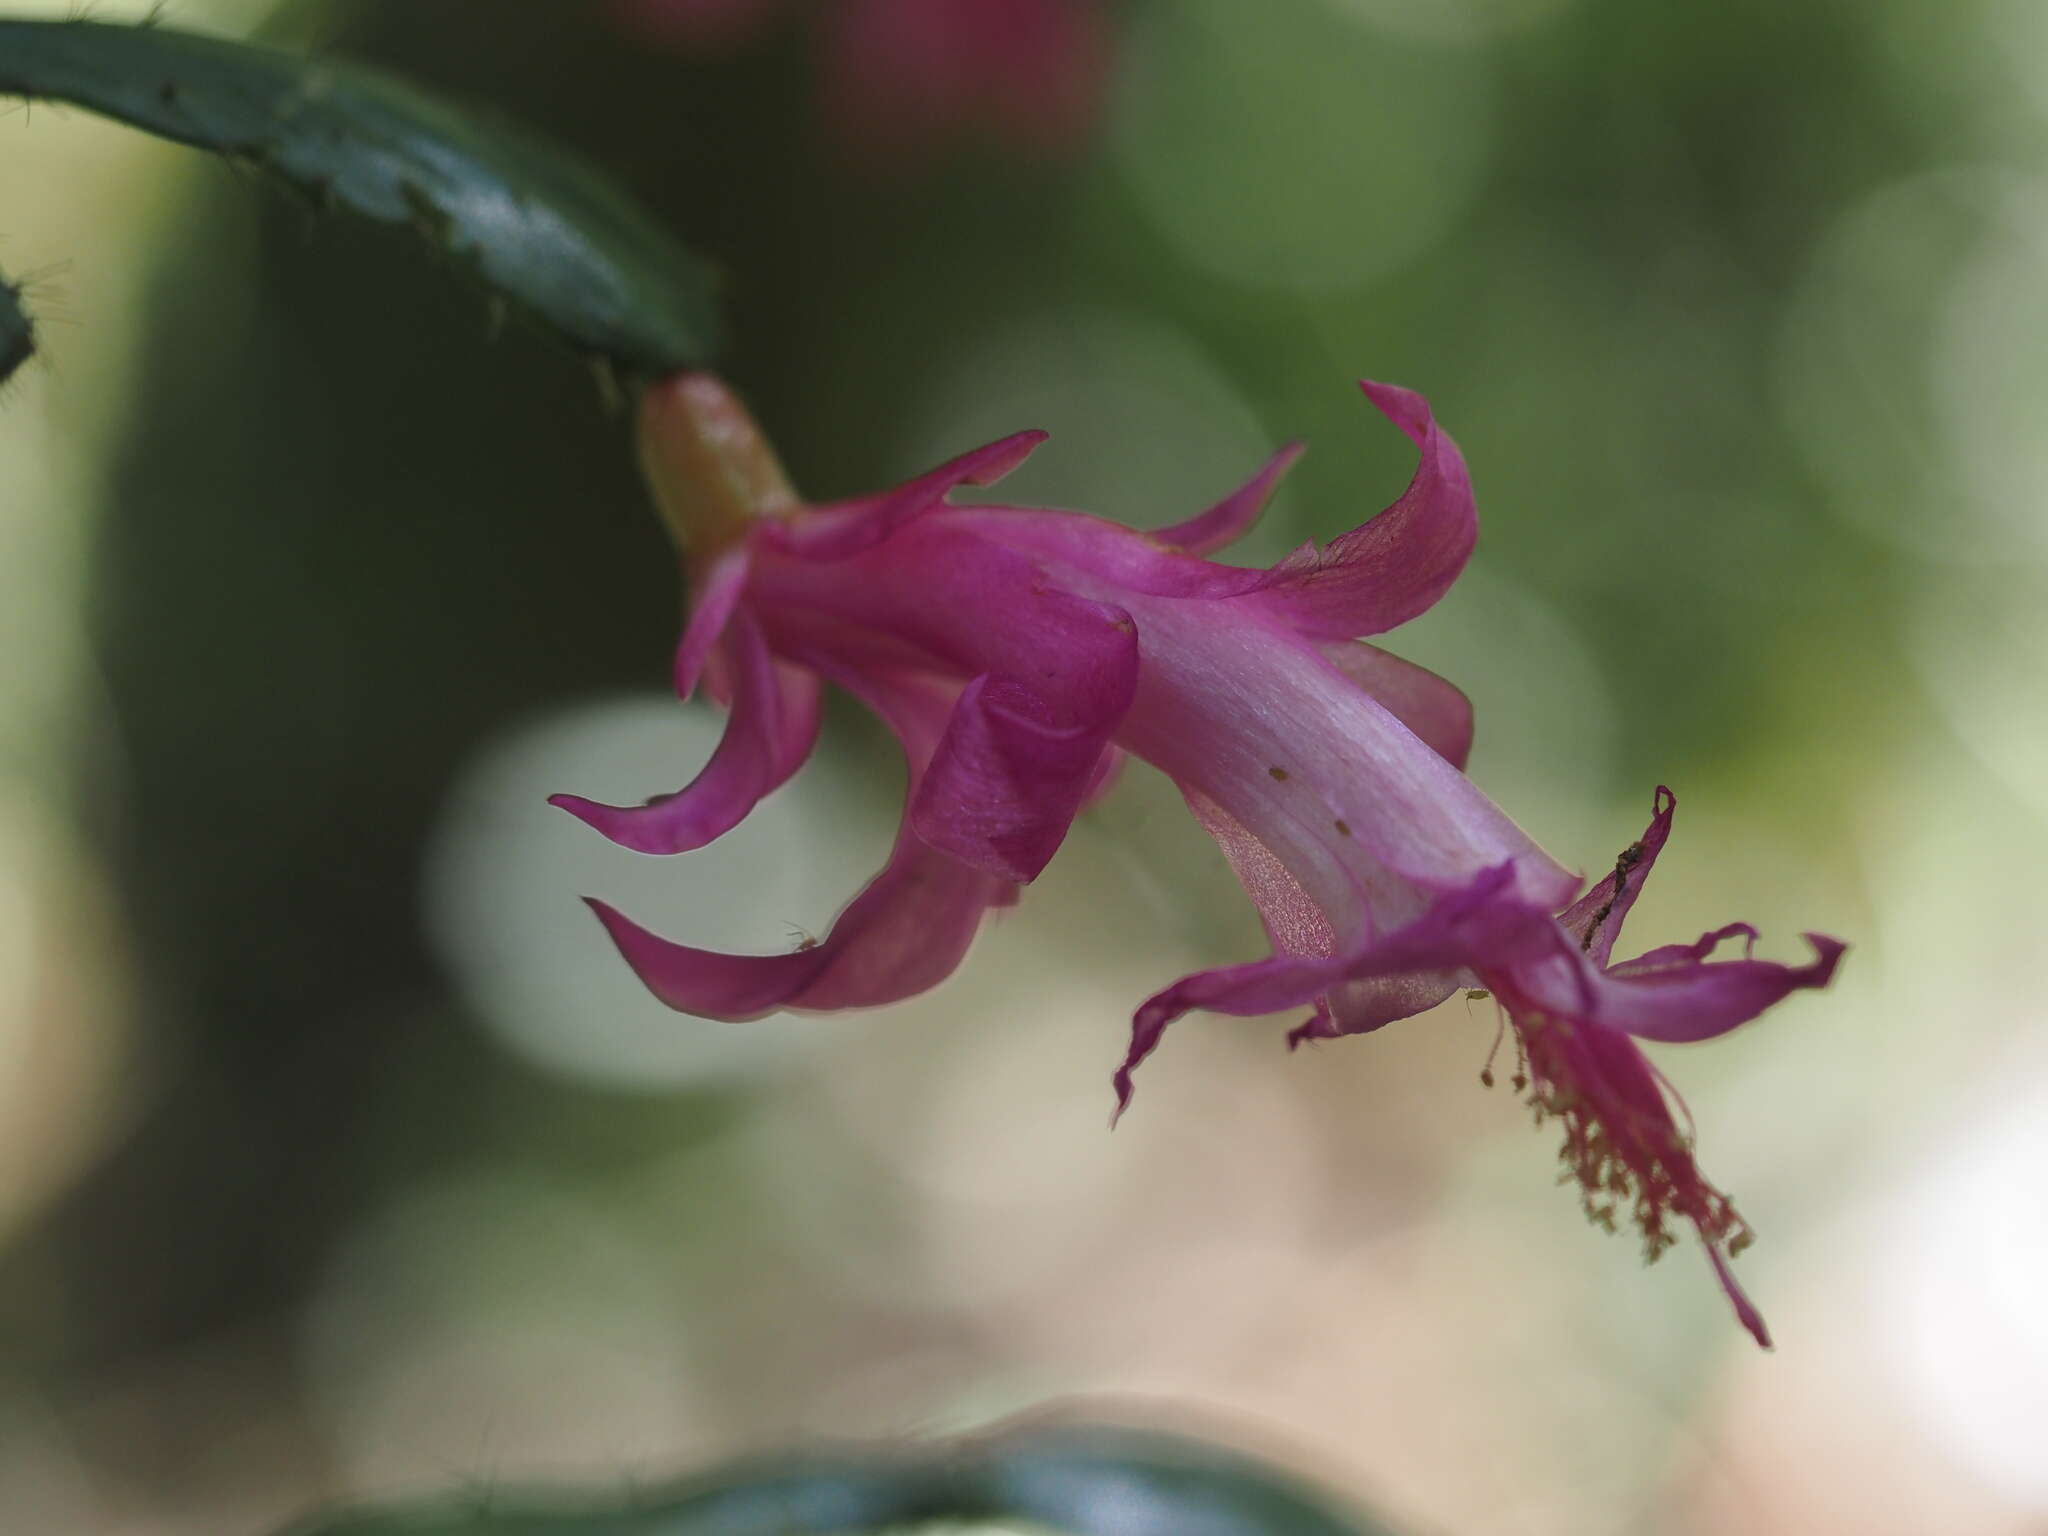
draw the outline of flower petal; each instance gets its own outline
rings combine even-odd
[[[1338,941],[1328,913],[1276,853],[1215,802],[1199,791],[1183,785],[1183,794],[1192,815],[1216,842],[1258,912],[1275,953],[1323,957],[1334,954]]]
[[[918,833],[934,847],[1008,880],[1025,882],[1035,878],[1056,851],[1099,774],[1103,756],[1135,690],[1138,665],[1136,629],[1127,619],[1080,628],[1087,639],[1071,638],[1057,664],[1044,667],[1054,686],[1034,687],[1014,678],[982,674],[964,688],[912,806],[911,820]],[[1045,638],[1050,651],[1060,638],[1049,633]]]
[[[1745,925],[1732,925],[1690,946],[1671,946],[1593,977],[1594,1021],[1641,1038],[1672,1042],[1696,1041],[1720,1035],[1757,1016],[1795,990],[1821,988],[1828,984],[1848,946],[1821,934],[1804,934],[1816,957],[1803,967],[1750,959],[1709,963],[1703,957],[1720,939],[1735,931],[1750,932]]]
[[[1454,767],[1464,769],[1473,739],[1473,710],[1469,698],[1457,687],[1431,671],[1363,641],[1328,642],[1319,647],[1325,658],[1397,717],[1408,728]]]
[[[910,523],[941,506],[952,491],[963,485],[979,486],[994,483],[1022,463],[1049,434],[1035,430],[1017,433],[955,458],[922,475],[880,495],[812,507],[791,516],[759,524],[757,536],[779,552],[807,560],[839,561],[870,549]]]
[[[1639,842],[1622,851],[1614,870],[1559,915],[1559,922],[1572,934],[1595,966],[1606,966],[1625,917],[1634,904],[1669,837],[1677,802],[1671,790],[1659,785],[1653,798],[1653,818]]]
[[[1134,1015],[1126,1055],[1112,1079],[1117,1098],[1116,1117],[1127,1108],[1134,1090],[1133,1075],[1137,1066],[1155,1050],[1168,1026],[1188,1012],[1198,1009],[1238,1016],[1258,1016],[1308,1004],[1319,997],[1337,978],[1339,962],[1327,956],[1277,954],[1263,959],[1188,975],[1144,1002]]]
[[[1437,425],[1423,396],[1396,386],[1360,381],[1366,396],[1416,443],[1422,457],[1406,491],[1385,510],[1321,550],[1305,549],[1274,568],[1259,600],[1304,633],[1319,639],[1342,639],[1387,631],[1427,610],[1442,596],[1462,569],[1477,539],[1477,517],[1468,471],[1458,448]]]
[[[883,871],[840,913],[824,941],[786,954],[745,956],[692,948],[659,938],[599,901],[589,902],[627,961],[656,997],[678,1011],[721,1020],[749,1020],[782,1009],[820,1010],[883,1005],[925,991],[950,975],[965,954],[988,907],[1014,903],[1017,884],[974,869],[924,843],[905,823]],[[883,715],[903,743],[910,768],[913,794],[935,747],[955,690],[940,679],[902,674],[834,672],[832,676]]]
[[[752,564],[751,551],[743,541],[717,554],[694,583],[692,607],[673,662],[673,687],[679,699],[689,699],[712,652],[721,639],[745,591]]]
[[[812,947],[780,955],[742,956],[692,948],[657,938],[601,901],[589,900],[624,957],[650,991],[672,1009],[706,1018],[735,1021],[755,1019],[782,1009],[823,1010],[886,1005],[930,989],[958,968],[988,907],[1013,901],[1016,887],[933,850],[907,830],[899,838],[887,866],[836,919],[827,938]]]
[[[1207,561],[1163,540],[1174,530],[1154,535],[1089,515],[1050,509],[981,505],[952,510],[948,520],[994,544],[1118,591],[1167,597],[1222,599],[1258,591],[1269,583],[1269,573],[1262,569],[1223,565]]]
[[[1297,441],[1283,447],[1244,485],[1206,511],[1179,524],[1152,531],[1151,537],[1164,545],[1198,556],[1220,551],[1250,530],[1256,523],[1278,482],[1305,451],[1305,445]]]
[[[1347,953],[1277,954],[1268,959],[1200,972],[1180,980],[1145,1002],[1135,1014],[1127,1055],[1115,1078],[1120,1108],[1129,1101],[1133,1069],[1156,1048],[1168,1025],[1195,1008],[1238,1016],[1256,1016],[1315,1002],[1317,1015],[1290,1035],[1290,1043],[1369,1030],[1406,1014],[1379,1015],[1406,999],[1416,1013],[1443,1000],[1458,983],[1471,955],[1538,955],[1558,934],[1548,915],[1513,900],[1517,868],[1510,862],[1482,872],[1467,887],[1437,899],[1421,917],[1384,937],[1357,942]],[[1341,997],[1348,984],[1380,977],[1395,984],[1385,989],[1366,989],[1353,997],[1351,1018],[1334,1015],[1330,999]]]
[[[821,685],[815,672],[777,663],[769,652],[757,622],[743,610],[733,621],[722,647],[731,682],[732,708],[721,742],[696,778],[683,790],[631,807],[611,806],[566,793],[550,796],[550,803],[573,814],[616,843],[642,853],[668,855],[702,847],[740,823],[758,801],[787,780],[809,755],[818,734]]]

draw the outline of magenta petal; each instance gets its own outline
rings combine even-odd
[[[707,1018],[732,1021],[755,1019],[780,1009],[824,1010],[885,1005],[923,992],[949,976],[967,951],[987,908],[1013,900],[1015,887],[928,847],[907,831],[900,837],[887,868],[837,917],[827,938],[812,947],[778,955],[742,956],[692,948],[658,938],[598,900],[589,901],[628,963],[656,998],[675,1010]]]
[[[715,557],[695,584],[691,611],[673,663],[673,686],[678,697],[686,700],[692,695],[707,661],[724,632],[745,590],[752,562],[750,549],[743,541]]]
[[[1334,1035],[1345,1036],[1371,1032],[1388,1024],[1420,1014],[1451,997],[1460,987],[1474,984],[1469,972],[1461,968],[1440,967],[1385,976],[1356,978],[1331,987],[1325,999],[1329,1030]]]
[[[988,907],[1014,902],[1017,885],[973,868],[925,844],[906,824],[899,833],[886,868],[842,911],[821,943],[781,955],[743,956],[692,948],[660,939],[596,900],[591,903],[625,958],[657,998],[680,1011],[714,1019],[746,1020],[785,1008],[819,1010],[882,1005],[928,990],[958,967]],[[820,666],[882,716],[904,745],[914,796],[956,692],[941,679],[905,674],[849,672],[822,662]]]
[[[820,715],[820,683],[815,673],[777,663],[767,648],[756,620],[742,611],[730,626],[725,642],[732,689],[732,707],[724,735],[709,761],[687,788],[639,806],[616,807],[565,794],[550,797],[550,803],[573,814],[616,843],[642,853],[664,855],[701,848],[738,824],[760,799],[784,782],[804,762],[816,740]]]
[[[665,940],[636,924],[603,901],[585,897],[631,969],[654,996],[670,1008],[707,1019],[734,1021],[754,1020],[787,1006],[814,980],[824,964],[823,946],[779,955],[739,956],[692,948]]]
[[[1319,647],[1324,657],[1398,718],[1401,723],[1455,767],[1464,769],[1473,739],[1473,710],[1469,698],[1458,688],[1430,670],[1362,641],[1329,642]]]
[[[1282,954],[1251,962],[1195,973],[1171,985],[1142,1004],[1134,1016],[1126,1056],[1113,1077],[1119,1117],[1131,1101],[1134,1069],[1157,1048],[1166,1029],[1184,1014],[1197,1009],[1238,1016],[1258,1016],[1308,1004],[1321,995],[1340,974],[1340,962],[1329,957]]]
[[[1305,450],[1305,445],[1294,441],[1281,449],[1244,485],[1206,511],[1179,524],[1155,530],[1151,536],[1159,542],[1193,555],[1204,555],[1220,551],[1250,530],[1257,522],[1274,488]]]
[[[1427,610],[1445,593],[1468,559],[1477,538],[1477,518],[1468,471],[1458,448],[1436,423],[1423,396],[1395,386],[1360,381],[1365,395],[1416,443],[1422,458],[1407,490],[1385,510],[1320,551],[1306,550],[1275,566],[1261,599],[1306,635],[1321,639],[1344,639],[1389,630]]]
[[[1128,707],[1136,681],[1138,663],[1136,630],[1128,622],[1103,624],[1087,643],[1097,654],[1066,657],[1068,676],[1057,679],[1059,691],[1041,691],[1014,679],[983,674],[963,690],[913,803],[911,822],[927,843],[989,872],[1020,883],[1034,879],[1054,854],[1098,777],[1109,739]]]
[[[1594,976],[1596,1022],[1641,1038],[1672,1042],[1696,1041],[1720,1035],[1765,1011],[1794,991],[1827,986],[1847,946],[1825,935],[1804,934],[1816,956],[1804,967],[1750,959],[1715,962],[1695,958],[1732,931],[1748,931],[1745,925],[1733,925],[1691,946],[1671,946]]]
[[[1125,591],[1166,597],[1224,599],[1261,590],[1271,582],[1268,571],[1209,562],[1165,541],[1167,533],[1146,533],[1088,515],[1044,509],[988,505],[955,509],[950,520],[993,544],[1052,566],[1068,568]]]
[[[780,552],[806,560],[831,561],[845,560],[885,541],[899,529],[941,506],[950,492],[963,485],[979,486],[994,483],[1022,463],[1048,434],[1035,430],[1017,433],[960,456],[881,495],[815,507],[761,524],[758,535]]]

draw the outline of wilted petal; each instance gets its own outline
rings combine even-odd
[[[1659,785],[1653,798],[1653,818],[1640,840],[1621,852],[1612,871],[1558,916],[1561,924],[1579,943],[1593,965],[1606,966],[1627,913],[1631,910],[1670,834],[1675,812],[1675,796],[1669,788]]]
[[[642,853],[667,855],[702,847],[740,823],[759,800],[785,781],[804,762],[816,740],[820,714],[820,683],[815,673],[776,662],[765,644],[757,621],[741,612],[729,627],[724,644],[731,689],[731,710],[721,742],[696,778],[685,789],[633,807],[610,806],[565,793],[550,797],[550,803],[578,817],[616,843]]]
[[[1383,632],[1423,613],[1443,595],[1469,558],[1477,536],[1477,518],[1468,471],[1458,448],[1436,423],[1423,396],[1396,386],[1360,381],[1365,395],[1415,442],[1422,456],[1418,468],[1403,496],[1373,518],[1319,550],[1306,549],[1274,568],[1260,600],[1305,634],[1322,639],[1343,639]]]

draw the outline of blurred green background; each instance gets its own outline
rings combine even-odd
[[[1757,1356],[1690,1251],[1644,1273],[1634,1246],[1587,1230],[1519,1105],[1476,1084],[1493,1020],[1462,1001],[1378,1035],[1288,1057],[1277,1025],[1190,1020],[1146,1072],[1132,1115],[1104,1130],[1128,1010],[1165,979],[1261,948],[1252,913],[1167,786],[1136,772],[946,987],[885,1014],[727,1026],[675,1018],[643,997],[576,900],[587,891],[693,943],[770,950],[822,929],[888,847],[901,779],[885,740],[846,711],[814,767],[717,847],[667,862],[617,851],[542,802],[553,789],[623,800],[677,787],[716,739],[716,718],[662,694],[678,609],[674,560],[633,479],[624,421],[565,350],[520,329],[493,337],[483,303],[398,238],[308,212],[201,157],[43,107],[3,123],[0,268],[33,272],[47,355],[0,402],[0,1523],[55,1534],[262,1531],[321,1501],[557,1475],[621,1483],[792,1439],[952,1430],[1077,1393],[1271,1448],[1417,1532],[2039,1532],[2048,1521],[2048,1021],[2032,984],[2048,831],[2048,13],[2031,0],[1748,0],[1652,7],[1618,0],[1141,0],[1105,9],[1116,46],[1102,119],[1082,153],[1053,158],[978,139],[893,166],[846,155],[817,104],[820,34],[804,6],[719,49],[665,45],[596,2],[183,0],[173,22],[358,53],[521,117],[606,164],[727,272],[733,377],[815,499],[872,490],[1004,431],[1054,434],[1003,493],[1155,525],[1196,511],[1296,435],[1313,445],[1243,559],[1352,527],[1404,484],[1412,454],[1351,388],[1360,374],[1424,389],[1474,466],[1482,553],[1446,602],[1392,643],[1460,681],[1479,707],[1474,777],[1564,860],[1597,871],[1641,829],[1657,782],[1680,795],[1677,837],[1630,929],[1639,949],[1744,917],[1787,959],[1808,927],[1856,945],[1839,983],[1718,1044],[1660,1054],[1697,1116],[1702,1160],[1760,1233],[1741,1269],[1781,1343]]]

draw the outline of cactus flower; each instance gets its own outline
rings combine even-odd
[[[1191,521],[1145,534],[1083,513],[948,502],[956,487],[988,484],[1023,461],[1044,434],[1012,435],[877,496],[818,506],[800,502],[739,402],[714,378],[692,374],[652,387],[640,405],[640,448],[651,487],[683,549],[694,601],[674,665],[680,695],[703,681],[730,711],[724,739],[690,786],[635,807],[562,796],[553,801],[629,849],[674,854],[711,842],[798,769],[817,736],[821,684],[832,682],[871,706],[900,740],[910,771],[904,818],[888,863],[819,941],[780,955],[720,954],[659,938],[600,901],[591,904],[627,961],[658,999],[683,1012],[724,1020],[890,1003],[931,987],[957,967],[987,910],[1014,902],[1129,753],[1164,771],[1218,843],[1265,920],[1271,956],[1185,978],[1143,1004],[1116,1087],[1122,1107],[1136,1066],[1174,1018],[1194,1008],[1245,1015],[1308,1007],[1299,1039],[1364,1032],[1431,1007],[1460,987],[1491,990],[1513,1022],[1537,1111],[1564,1121],[1567,1160],[1600,1220],[1626,1198],[1654,1254],[1668,1245],[1672,1216],[1694,1223],[1751,1332],[1765,1336],[1720,1256],[1746,1236],[1731,1207],[1699,1177],[1632,1036],[1678,1040],[1720,1034],[1796,988],[1825,984],[1841,947],[1818,937],[1809,967],[1707,958],[1742,925],[1610,968],[1612,938],[1669,832],[1669,792],[1645,840],[1589,893],[1460,772],[1472,735],[1468,701],[1444,679],[1362,641],[1424,612],[1451,586],[1477,539],[1465,461],[1418,394],[1368,381],[1363,393],[1420,451],[1415,477],[1394,504],[1324,547],[1307,545],[1268,570],[1205,559],[1247,530],[1300,448],[1285,447],[1242,487]]]

